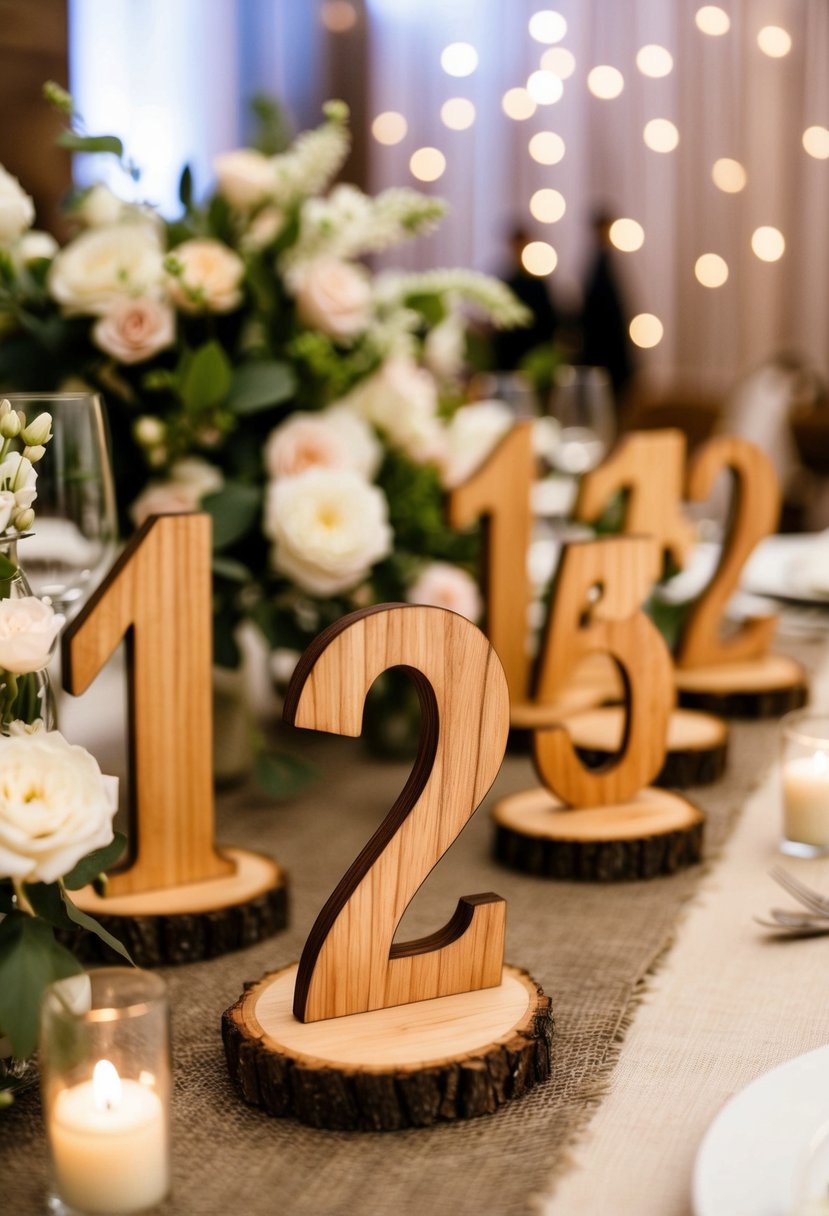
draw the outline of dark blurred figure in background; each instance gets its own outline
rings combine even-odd
[[[612,260],[612,245],[609,234],[614,217],[604,210],[599,210],[593,215],[592,224],[595,240],[595,249],[585,284],[581,321],[582,335],[581,362],[586,365],[605,367],[609,373],[614,393],[617,414],[621,409],[626,391],[635,372],[628,329],[628,318]]]
[[[492,338],[492,356],[494,369],[507,371],[518,368],[527,354],[544,344],[552,346],[558,324],[558,314],[543,279],[531,274],[525,269],[520,255],[531,239],[526,231],[517,226],[510,232],[509,241],[511,256],[511,264],[500,276],[532,314],[533,320],[526,327],[497,331]]]

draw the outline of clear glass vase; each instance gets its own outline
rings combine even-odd
[[[13,723],[31,724],[41,719],[47,731],[56,727],[55,700],[47,667],[56,645],[56,637],[49,640],[48,632],[42,635],[43,644],[23,647],[20,635],[15,635],[15,622],[11,620],[4,639],[0,636],[0,701],[0,734],[9,734]],[[17,544],[26,534],[0,538],[0,601],[23,600],[33,594],[18,559]],[[38,670],[24,670],[29,664],[39,666]]]

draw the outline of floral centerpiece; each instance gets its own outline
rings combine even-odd
[[[471,471],[512,421],[506,408],[493,403],[464,406],[462,377],[469,320],[502,327],[525,323],[526,310],[502,283],[476,272],[371,273],[364,259],[432,229],[445,211],[442,202],[409,188],[389,189],[372,198],[349,184],[332,185],[350,151],[346,106],[332,101],[320,128],[301,134],[289,148],[239,148],[215,159],[216,189],[202,204],[195,201],[189,169],[180,178],[181,216],[166,221],[148,206],[125,202],[102,183],[72,198],[69,211],[79,231],[61,250],[46,234],[32,231],[33,208],[21,186],[6,174],[0,180],[0,385],[44,388],[45,368],[57,384],[75,377],[105,393],[114,437],[118,491],[134,523],[157,511],[204,509],[214,520],[215,658],[229,668],[239,663],[238,624],[253,619],[279,658],[280,672],[321,628],[357,606],[391,600],[440,602],[473,616],[481,610],[476,583],[477,533],[454,534],[444,521],[443,494]],[[124,158],[120,140],[85,134],[65,92],[49,85],[47,94],[70,118],[63,146]]]

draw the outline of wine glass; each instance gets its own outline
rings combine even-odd
[[[57,611],[71,615],[94,589],[112,559],[117,539],[117,516],[107,424],[100,395],[91,392],[6,394],[13,410],[23,410],[29,422],[44,411],[52,415],[52,436],[42,460],[37,465],[37,496],[34,503],[35,517],[34,529],[21,551],[21,562],[35,594],[50,601]]]
[[[580,476],[599,464],[612,445],[616,429],[613,398],[609,377],[605,369],[598,367],[565,365],[557,369],[550,401],[550,415],[559,422],[561,428],[557,443],[550,453],[549,459],[555,469],[570,476]]]

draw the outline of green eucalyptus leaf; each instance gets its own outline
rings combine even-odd
[[[70,952],[55,940],[52,927],[43,921],[17,911],[6,916],[0,924],[0,1024],[10,1040],[14,1056],[26,1059],[36,1048],[40,1002],[46,987],[53,982],[82,972],[83,968]]]
[[[261,491],[255,487],[238,482],[228,481],[218,490],[201,499],[201,508],[212,516],[213,524],[213,547],[217,550],[224,548],[242,538],[250,529],[258,519],[261,505]]]
[[[234,582],[245,583],[251,580],[252,576],[251,571],[241,562],[225,555],[214,554],[212,561],[213,574]]]
[[[192,171],[189,165],[185,165],[180,177],[178,192],[180,201],[185,210],[189,210],[192,202],[193,180]]]
[[[215,408],[225,400],[231,384],[231,364],[221,345],[216,341],[210,341],[194,351],[185,366],[181,379],[179,389],[184,405],[193,412]]]
[[[314,766],[296,757],[283,753],[262,752],[256,757],[254,765],[254,778],[262,790],[275,799],[286,799],[294,797],[319,775],[319,770]]]
[[[56,928],[67,929],[74,929],[73,923],[66,911],[61,892],[61,888],[59,882],[25,884],[25,894],[35,914]]]
[[[82,136],[71,130],[60,132],[55,141],[59,147],[73,152],[96,153],[110,153],[120,158],[123,156],[123,145],[121,140],[115,136],[108,135],[94,136]]]
[[[71,922],[75,925],[92,933],[132,965],[133,961],[126,947],[96,920],[75,906],[67,892],[62,890],[61,893],[65,909]]]
[[[92,852],[80,860],[76,865],[63,879],[64,886],[69,890],[77,890],[93,882],[102,873],[116,863],[125,851],[127,843],[127,837],[122,832],[115,832],[113,840],[107,845]]]
[[[234,371],[227,406],[238,415],[249,415],[272,407],[289,399],[294,395],[297,386],[295,374],[289,365],[276,361],[261,361],[244,364]]]

